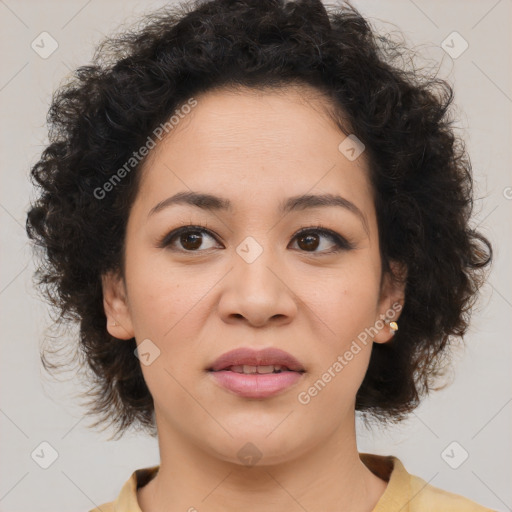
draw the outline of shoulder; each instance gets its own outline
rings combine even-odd
[[[115,502],[110,502],[102,504],[99,506],[89,511],[90,512],[115,512],[114,503]]]
[[[410,490],[412,495],[410,512],[424,512],[432,510],[439,512],[496,512],[461,495],[450,492],[429,484],[423,479],[414,475],[410,475]]]
[[[397,457],[360,453],[360,457],[364,464],[375,474],[388,482],[386,489],[372,512],[393,512],[398,510],[404,512],[497,512],[465,497],[442,489],[430,484],[423,479],[408,472],[403,464]]]
[[[138,469],[133,472],[130,477],[125,483],[115,500],[107,503],[102,504],[91,510],[88,512],[141,512],[137,498],[137,489],[147,484],[157,473],[159,469],[159,465]]]

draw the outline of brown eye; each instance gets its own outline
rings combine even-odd
[[[319,246],[318,235],[307,234],[305,235],[300,236],[298,244],[300,248],[305,250],[308,251],[315,250]]]
[[[159,247],[163,248],[165,247],[175,251],[188,252],[201,252],[210,249],[216,245],[205,246],[207,239],[213,240],[215,243],[215,238],[207,230],[194,226],[185,226],[171,232],[159,243]]]
[[[182,246],[187,250],[196,250],[201,246],[202,242],[202,235],[198,232],[193,232],[189,231],[180,235],[180,242]]]
[[[303,230],[294,236],[293,240],[297,239],[297,244],[300,251],[318,255],[329,254],[352,249],[354,246],[342,236],[330,230],[319,227],[311,227],[306,230]],[[205,245],[208,239],[218,242],[211,232],[199,226],[189,225],[177,229],[172,231],[168,234],[159,242],[158,247],[163,248],[178,252],[196,253],[200,253],[210,249],[215,248],[215,244],[209,246]],[[330,240],[331,244],[323,242],[324,239]]]
[[[353,245],[344,238],[333,231],[318,227],[316,228],[309,228],[298,233],[293,239],[297,239],[297,244],[300,250],[316,254],[328,254],[338,252],[342,250],[349,250],[353,248]],[[322,244],[322,239],[328,239],[332,242],[331,245],[327,244]],[[321,250],[317,250],[320,246]]]

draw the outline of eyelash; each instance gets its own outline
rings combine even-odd
[[[353,249],[354,245],[343,237],[335,232],[321,225],[314,226],[303,226],[293,235],[292,240],[310,233],[319,233],[331,239],[334,243],[336,248],[332,250],[319,252],[311,251],[300,251],[309,254],[317,254],[321,255],[332,254]],[[198,224],[200,225],[185,225],[170,232],[160,239],[158,243],[158,248],[169,248],[172,241],[183,233],[192,232],[206,233],[217,241],[217,237],[208,229],[206,225]],[[200,253],[205,250],[190,251],[170,248],[174,251],[185,253]]]

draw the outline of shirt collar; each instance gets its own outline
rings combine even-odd
[[[406,470],[403,464],[397,457],[380,455],[365,453],[359,453],[360,458],[365,465],[375,474],[384,480],[388,482],[386,489],[374,508],[371,512],[386,512],[390,510],[400,510],[400,512],[410,512],[409,503],[412,499],[411,492],[411,476]]]
[[[359,453],[360,459],[377,476],[388,482],[386,489],[376,505],[372,512],[385,512],[391,510],[399,510],[403,512],[409,512],[409,503],[411,499],[410,476],[399,459],[393,456],[387,456],[365,453]],[[135,470],[123,486],[113,505],[113,512],[142,512],[137,501],[137,489],[147,484],[158,473],[159,465]]]

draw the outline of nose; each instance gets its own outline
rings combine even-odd
[[[264,327],[268,325],[279,325],[291,322],[297,313],[297,298],[294,293],[290,277],[286,272],[274,253],[269,250],[263,250],[256,259],[246,258],[243,251],[238,252],[233,254],[233,268],[224,281],[224,290],[219,300],[218,311],[225,323],[237,323],[244,322],[253,327]]]

